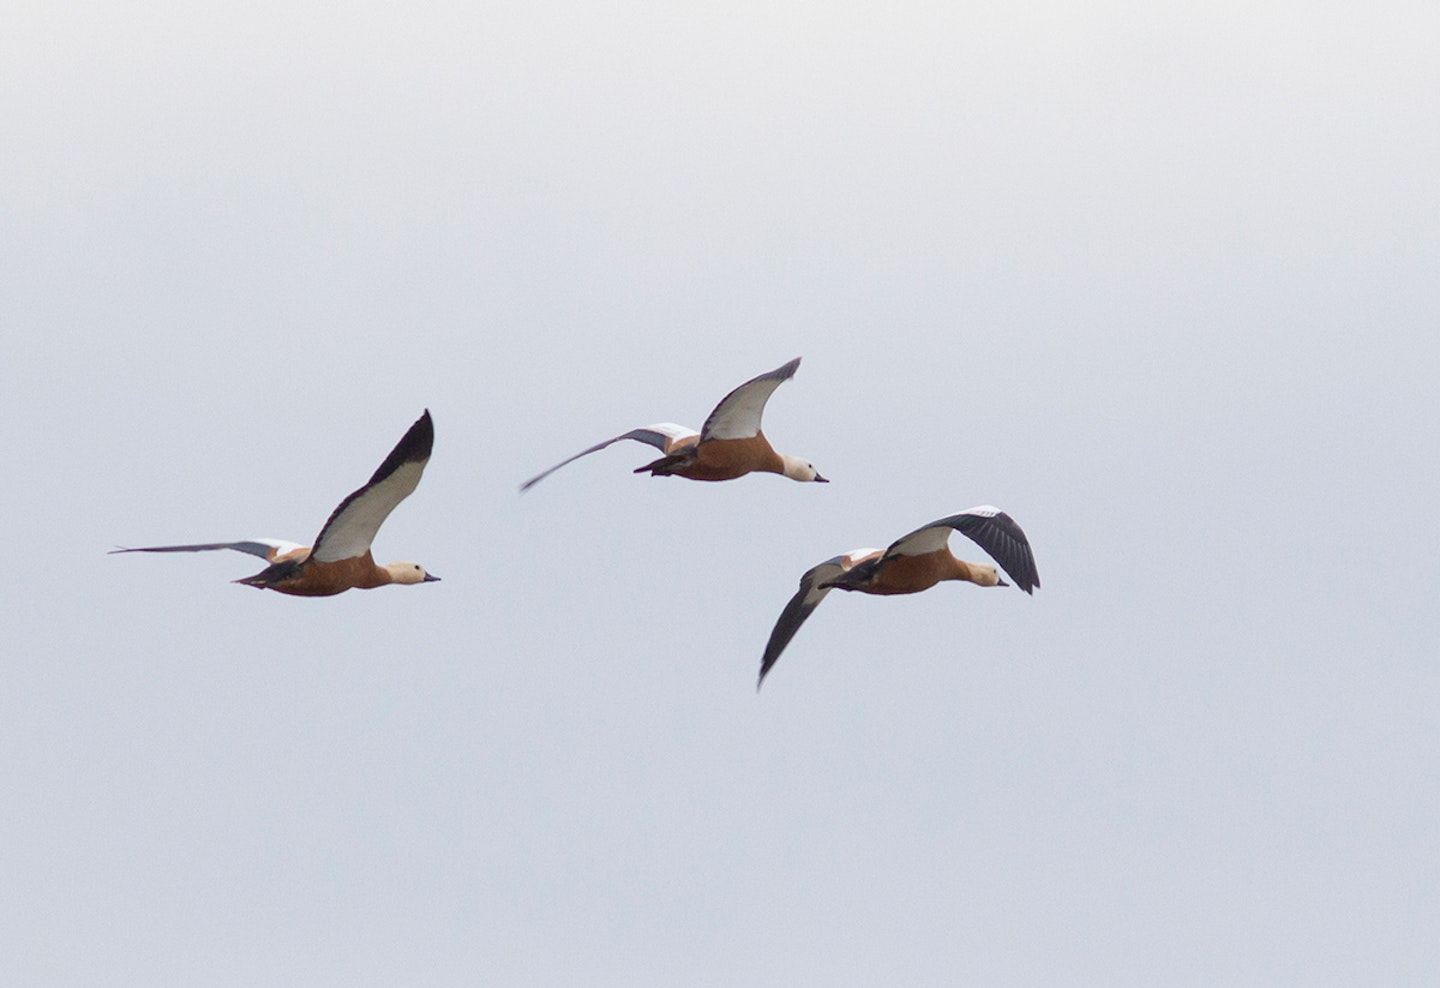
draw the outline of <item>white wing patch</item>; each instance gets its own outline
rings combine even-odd
[[[769,399],[779,385],[793,376],[800,361],[796,358],[781,367],[742,384],[721,400],[702,427],[703,439],[742,439],[754,437],[760,430],[763,411]]]
[[[669,441],[664,451],[668,453],[678,442],[700,434],[687,426],[667,422],[646,426],[645,429],[657,432],[667,437]]]
[[[935,552],[947,546],[952,529],[947,526],[926,527],[909,534],[896,541],[887,551],[887,555],[895,556],[900,555],[910,556],[923,555]]]
[[[780,382],[771,380],[755,384],[730,397],[716,409],[706,424],[706,437],[712,439],[741,439],[754,437],[760,430],[764,407]]]
[[[258,538],[250,540],[270,547],[274,550],[274,556],[284,555],[292,551],[307,548],[302,544],[286,540],[269,538]]]
[[[425,461],[410,461],[402,464],[382,480],[351,495],[327,522],[316,542],[311,558],[319,562],[334,562],[361,556],[368,551],[379,528],[396,506],[415,490],[423,472]]]

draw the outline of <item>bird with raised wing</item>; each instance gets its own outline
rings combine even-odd
[[[711,412],[700,432],[668,422],[635,429],[587,448],[521,484],[521,491],[528,489],[561,467],[622,440],[637,440],[659,449],[663,456],[632,471],[656,476],[678,476],[701,481],[731,480],[752,472],[772,472],[803,482],[829,482],[817,473],[813,465],[797,456],[777,454],[761,430],[761,420],[765,405],[777,387],[793,376],[800,363],[799,357],[780,367],[746,382],[729,393]]]
[[[799,589],[783,610],[769,637],[763,657],[757,688],[801,626],[832,588],[878,595],[912,594],[924,591],[945,580],[967,581],[982,587],[1008,586],[993,564],[961,561],[951,553],[947,544],[952,530],[962,532],[994,558],[1020,589],[1030,594],[1041,585],[1031,549],[1024,532],[1007,513],[986,504],[935,521],[898,539],[886,549],[862,548],[829,559],[808,570],[801,578]]]
[[[415,584],[440,580],[414,562],[374,563],[370,546],[381,525],[397,505],[416,489],[432,451],[434,432],[429,409],[414,423],[368,482],[337,505],[311,547],[272,538],[185,545],[123,548],[114,552],[182,552],[230,549],[261,557],[269,564],[263,571],[235,583],[301,596],[330,596],[351,589],[366,589],[392,584]]]

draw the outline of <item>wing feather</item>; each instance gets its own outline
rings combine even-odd
[[[623,440],[635,440],[655,447],[663,452],[667,452],[677,443],[696,434],[692,429],[672,423],[662,423],[635,429],[592,446],[566,459],[524,482],[519,489],[524,492],[549,475],[572,462]]]
[[[396,506],[416,489],[432,451],[434,432],[430,414],[427,409],[407,432],[366,484],[346,497],[334,510],[316,538],[311,558],[319,562],[333,562],[365,555],[379,528]]]
[[[111,554],[134,552],[190,552],[229,549],[246,553],[271,561],[277,556],[305,547],[297,543],[273,539],[255,539],[230,542],[148,547],[123,547],[111,550]]]
[[[935,521],[900,538],[886,550],[886,557],[901,555],[918,555],[935,551],[946,544],[951,530],[960,531],[987,552],[1013,580],[1016,586],[1028,593],[1039,587],[1040,582],[1032,550],[1023,530],[1008,514],[991,505],[982,505]]]
[[[800,363],[798,356],[777,369],[754,378],[734,389],[716,406],[702,427],[701,434],[702,441],[713,439],[740,439],[753,437],[760,431],[763,412],[768,400],[779,385],[793,376]]]
[[[801,578],[799,588],[786,605],[773,628],[766,645],[757,683],[757,691],[767,674],[802,625],[830,591],[829,587],[819,587],[820,583],[833,579],[845,570],[847,557],[842,555],[825,561],[808,570]]]

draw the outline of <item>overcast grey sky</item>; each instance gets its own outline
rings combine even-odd
[[[39,985],[1440,984],[1440,541],[1434,515],[1440,442],[1440,10],[1433,4],[825,4],[766,4],[195,5],[79,3],[11,7],[0,42],[0,410],[7,529],[0,726],[0,982]],[[425,480],[379,532],[377,558],[419,560],[444,582],[309,601],[231,585],[259,567],[241,555],[105,556],[111,546],[268,536],[306,541],[428,406],[438,435]],[[770,627],[809,565],[987,501],[1008,510],[1029,533],[1044,585],[1035,595],[949,584],[910,598],[831,595],[756,693],[755,676]],[[571,465],[521,498],[518,482],[592,442],[653,421],[698,425],[728,389],[799,354],[805,362],[768,405],[766,434],[834,481],[822,487],[764,475],[718,486],[632,476],[651,450],[626,443]]]

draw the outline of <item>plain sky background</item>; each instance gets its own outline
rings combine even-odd
[[[0,498],[6,524],[0,700],[0,982],[17,985],[1343,985],[1440,984],[1440,540],[1435,519],[1440,422],[1440,10],[1434,3],[510,4],[9,4],[0,38]],[[377,558],[419,560],[444,582],[307,601],[229,584],[259,568],[244,555],[106,556],[109,547],[268,536],[307,541],[427,406],[437,429],[426,478],[379,533]],[[1035,596],[954,584],[904,599],[832,594],[755,693],[768,630],[809,565],[987,501],[1007,509],[1030,534],[1044,586]],[[592,442],[656,420],[698,425],[728,389],[799,354],[805,362],[768,405],[766,433],[834,481],[825,487],[759,475],[719,486],[632,476],[652,451],[627,443],[572,465],[521,497],[518,482]]]

